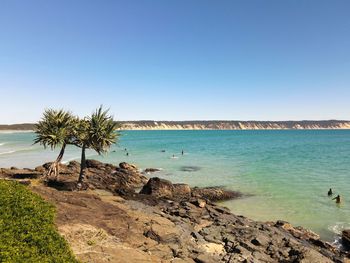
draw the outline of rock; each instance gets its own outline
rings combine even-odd
[[[251,240],[251,243],[257,246],[267,246],[269,242],[269,239],[265,236],[261,235],[257,235],[256,237]]]
[[[342,233],[342,242],[345,248],[346,247],[349,251],[350,247],[350,229],[345,229],[347,230],[343,230]]]
[[[203,198],[212,201],[220,201],[233,199],[242,196],[242,194],[241,193],[229,190],[226,190],[220,187],[210,187],[202,188],[194,187],[196,188],[192,188],[192,196],[197,197]]]
[[[15,172],[12,174],[12,178],[17,179],[35,179],[40,177],[41,175],[42,174],[38,172],[33,170],[16,170],[18,171],[12,170]]]
[[[95,160],[88,159],[87,161],[86,159],[86,167],[89,168],[101,169],[105,164],[99,161]]]
[[[200,170],[202,168],[195,166],[182,166],[180,169],[180,171],[189,172],[195,172]]]
[[[219,259],[211,257],[206,254],[201,254],[199,255],[193,260],[197,263],[217,263]]]
[[[173,188],[174,188],[173,192],[173,196],[176,198],[187,198],[191,197],[191,189],[189,185],[185,184],[173,184]]]
[[[160,171],[160,169],[156,168],[147,168],[142,172],[147,173],[152,173]]]
[[[171,198],[173,197],[174,188],[173,184],[169,181],[164,179],[161,179],[157,177],[152,177],[154,178],[150,178],[146,185],[144,185],[144,186],[140,192],[140,194],[152,195],[152,196],[160,198],[160,197]]]
[[[67,166],[67,167],[70,171],[74,173],[74,172],[77,173],[80,171],[80,163],[76,161],[70,161]]]
[[[201,208],[204,208],[206,205],[206,201],[203,199],[198,199],[200,198],[196,199],[193,201],[191,203]]]
[[[26,185],[27,186],[31,184],[31,181],[29,180],[18,180],[18,184],[19,183],[23,185]]]
[[[42,166],[39,166],[34,169],[34,170],[41,173],[43,173],[47,170]]]
[[[121,169],[130,170],[137,170],[137,167],[135,165],[126,163],[127,162],[121,162],[119,165],[119,166]]]
[[[16,167],[11,167],[10,170],[18,170],[18,168]]]

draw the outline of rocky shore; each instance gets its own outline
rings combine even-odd
[[[49,164],[32,169],[20,169],[13,167],[9,169],[0,169],[0,178],[20,181],[57,207],[56,224],[60,233],[66,238],[76,256],[83,262],[213,262],[349,262],[350,257],[348,252],[339,250],[330,244],[321,240],[318,235],[300,227],[295,227],[285,221],[269,222],[258,222],[235,214],[226,208],[215,204],[214,201],[236,198],[242,195],[238,192],[228,191],[219,187],[211,188],[193,188],[185,184],[174,184],[167,180],[154,177],[149,179],[132,164],[122,163],[116,166],[89,159],[84,189],[77,192],[76,187],[80,163],[74,162],[61,166],[62,173],[57,181],[48,180],[44,184],[42,178]],[[346,231],[345,241],[350,236]]]

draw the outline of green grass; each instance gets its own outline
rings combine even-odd
[[[55,208],[50,204],[45,201],[38,195],[33,193],[24,186],[16,182],[0,180],[0,262],[78,262],[73,255],[66,241],[59,234],[56,229],[54,224]]]

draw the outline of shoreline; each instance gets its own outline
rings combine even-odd
[[[238,216],[219,204],[215,204],[203,196],[199,197],[181,183],[179,187],[164,179],[157,180],[152,183],[136,170],[134,166],[122,163],[117,167],[91,160],[88,165],[87,182],[89,190],[79,191],[63,189],[57,192],[54,188],[35,183],[32,187],[31,180],[37,180],[45,170],[44,165],[33,169],[0,169],[2,177],[6,174],[13,178],[27,180],[26,177],[31,177],[29,187],[49,201],[54,202],[58,208],[59,217],[58,227],[61,233],[67,238],[75,253],[80,253],[76,246],[77,239],[82,238],[78,233],[88,227],[90,231],[101,228],[112,238],[110,228],[98,222],[82,226],[87,208],[100,220],[112,220],[116,223],[120,219],[120,215],[114,213],[112,218],[103,216],[107,204],[113,204],[110,210],[121,209],[131,218],[124,220],[135,227],[121,226],[116,237],[123,239],[123,245],[136,249],[138,256],[146,262],[158,262],[163,259],[167,262],[240,262],[245,259],[262,262],[273,262],[283,260],[305,260],[299,262],[336,262],[341,259],[349,256],[328,243],[321,240],[315,233],[300,227],[295,227],[285,221],[267,222],[261,222]],[[78,162],[71,162],[67,165],[62,165],[61,181],[71,187],[79,167]],[[124,240],[120,235],[124,231],[130,231],[148,244],[143,246],[150,254],[145,254],[136,248],[137,242],[133,238]],[[75,214],[74,221],[63,218],[70,210]],[[143,186],[142,193],[137,193],[133,188]],[[96,202],[104,209],[98,209],[97,206],[90,207],[91,203]],[[137,211],[138,222],[134,222],[133,215]],[[152,247],[156,244],[161,247],[155,251]],[[143,190],[148,183],[150,191]],[[126,253],[125,249],[119,249],[119,253]],[[115,245],[111,238],[108,245]],[[148,225],[152,221],[157,223]]]

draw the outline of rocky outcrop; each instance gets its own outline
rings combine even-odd
[[[253,221],[241,216],[234,215],[228,209],[194,197],[184,201],[172,201],[155,198],[151,206],[144,195],[134,195],[132,199],[109,195],[105,192],[59,192],[51,188],[33,186],[35,191],[56,205],[58,209],[57,222],[58,228],[71,245],[72,249],[83,262],[122,262],[121,255],[128,258],[128,262],[186,262],[190,263],[201,262],[234,262],[344,262],[347,256],[329,244],[324,242],[315,234],[302,228],[295,228],[286,222],[281,221],[266,223]]]
[[[118,167],[111,164],[103,163],[96,160],[87,160],[86,163],[87,168],[86,171],[86,176],[83,189],[102,189],[125,194],[133,193],[135,189],[140,188],[149,180],[139,172],[136,166],[124,162],[120,163]],[[80,170],[80,162],[72,161],[67,164],[69,165],[60,164],[60,173],[59,180],[55,181],[48,177],[47,184],[61,190],[67,190],[71,191],[76,190],[76,183],[78,179]],[[13,178],[13,179],[38,178],[42,177],[48,170],[51,164],[52,163],[47,163],[34,169],[0,169],[0,177]]]
[[[269,222],[257,222],[242,216],[233,215],[227,208],[214,204],[208,199],[213,197],[206,191],[199,192],[198,188],[192,189],[187,184],[172,184],[170,181],[158,178],[151,178],[140,193],[124,194],[144,179],[135,166],[120,163],[118,167],[93,161],[89,163],[86,181],[89,187],[88,191],[61,191],[42,185],[27,186],[58,207],[56,223],[61,234],[65,236],[78,258],[84,262],[125,262],[125,257],[130,262],[198,262],[223,262],[227,263],[242,262],[346,262],[350,255],[340,251],[335,247],[321,240],[317,234],[300,227],[295,227],[285,221]],[[73,162],[62,168],[74,170],[78,168],[79,163]],[[64,183],[75,176],[75,172],[61,176]]]
[[[191,197],[191,196],[208,200],[215,202],[220,201],[233,199],[241,196],[242,195],[238,192],[227,190],[221,187],[211,187],[201,188],[195,187],[191,189],[189,185],[185,184],[172,184],[170,181],[156,177],[152,177],[154,178],[150,178],[146,185],[145,184],[140,193],[141,194],[150,195],[158,198],[181,199],[185,199]]]

